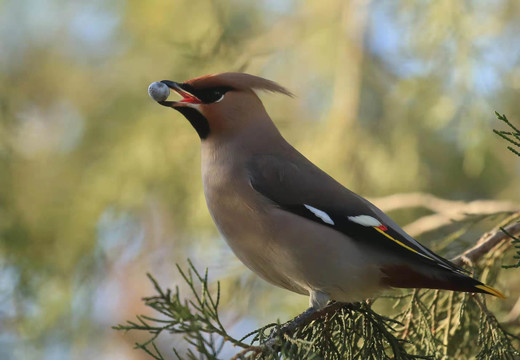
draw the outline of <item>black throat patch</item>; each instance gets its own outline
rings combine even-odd
[[[174,109],[180,112],[191,124],[197,132],[199,136],[202,140],[207,138],[210,132],[209,122],[200,112],[193,108],[189,107],[183,107],[175,107]]]

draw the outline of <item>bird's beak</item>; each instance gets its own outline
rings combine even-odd
[[[173,90],[183,98],[179,101],[159,101],[158,103],[164,106],[173,108],[178,107],[184,107],[186,106],[202,104],[202,101],[193,94],[183,89],[180,84],[169,80],[162,80],[161,83],[163,83]]]

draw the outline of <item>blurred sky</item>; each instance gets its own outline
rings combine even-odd
[[[155,105],[146,95],[147,84],[162,79],[183,80],[208,73],[224,71],[245,71],[278,81],[298,95],[292,99],[261,95],[285,136],[314,161],[345,184],[364,195],[377,196],[398,192],[423,191],[454,199],[496,198],[520,201],[517,182],[520,166],[490,130],[500,126],[492,114],[496,110],[518,120],[520,83],[520,5],[515,1],[357,1],[324,0],[320,2],[227,0],[194,2],[181,0],[123,1],[5,0],[0,3],[0,341],[1,359],[138,359],[144,355],[131,348],[140,335],[117,333],[109,328],[145,311],[139,299],[153,291],[144,274],[151,271],[165,287],[180,283],[174,262],[185,264],[189,256],[199,268],[210,267],[211,278],[224,281],[225,316],[233,334],[242,334],[279,317],[284,319],[304,308],[307,299],[273,288],[254,277],[235,259],[212,225],[202,195],[196,134],[180,116]],[[400,214],[402,222],[411,221],[414,215]],[[467,242],[479,234],[468,234]]]

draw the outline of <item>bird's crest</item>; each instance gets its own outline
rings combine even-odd
[[[227,72],[225,73],[206,75],[186,81],[186,83],[198,89],[226,86],[238,90],[261,90],[271,92],[277,92],[291,97],[295,96],[290,91],[275,82],[256,76],[244,73],[232,72]]]

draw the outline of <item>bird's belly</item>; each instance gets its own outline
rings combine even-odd
[[[237,257],[249,268],[265,280],[273,284],[301,294],[307,294],[313,290],[318,290],[327,294],[334,300],[345,302],[359,301],[374,295],[380,288],[380,270],[366,258],[353,241],[337,231],[274,207],[267,209],[256,209],[235,203],[224,216],[212,215],[218,228]]]
[[[266,230],[264,221],[260,220],[258,213],[253,213],[251,209],[242,209],[236,212],[235,216],[230,216],[231,212],[227,212],[228,216],[223,216],[221,212],[215,213],[210,209],[214,221],[223,237],[234,253],[239,258],[241,262],[258,275],[265,280],[277,286],[302,294],[308,294],[308,289],[302,286],[291,277],[284,268],[283,263],[283,256],[278,246],[276,246],[277,240],[272,238],[270,233]]]
[[[274,227],[273,238],[278,246],[278,255],[283,266],[283,271],[296,281],[311,290],[318,290],[327,294],[334,300],[345,302],[360,301],[375,295],[381,288],[381,274],[378,266],[365,251],[360,250],[355,242],[343,234],[326,226],[316,223],[280,209],[273,208]]]

